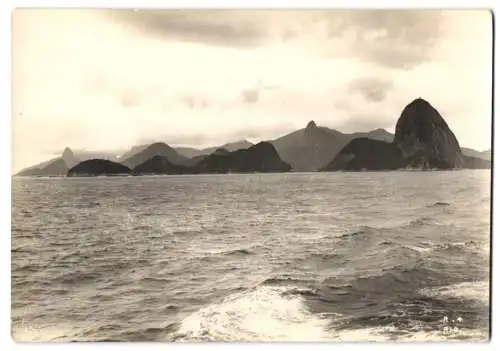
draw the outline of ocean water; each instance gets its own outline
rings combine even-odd
[[[489,340],[490,206],[490,170],[463,170],[450,172],[397,172],[258,174],[93,178],[14,178],[12,186],[12,336],[17,341],[366,341]]]

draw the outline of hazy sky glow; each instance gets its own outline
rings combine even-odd
[[[76,10],[17,10],[13,17],[13,171],[58,155],[66,145],[76,149],[123,149],[137,143],[155,140],[175,145],[210,146],[244,138],[254,141],[274,138],[303,127],[312,118],[319,124],[347,132],[384,128],[392,132],[401,111],[407,103],[418,97],[425,98],[438,109],[456,135],[461,145],[481,150],[489,148],[491,143],[492,59],[492,15],[486,11],[379,11],[357,10],[307,11],[185,11]]]

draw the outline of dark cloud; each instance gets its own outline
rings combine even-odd
[[[192,11],[170,10],[144,10],[134,11],[128,10],[116,11],[117,10],[107,13],[120,23],[133,26],[143,32],[158,36],[162,38],[170,38],[179,39],[185,41],[202,42],[207,44],[240,47],[252,47],[258,45],[265,37],[265,33],[255,24],[247,21],[241,22],[230,20],[233,12],[228,10],[214,11],[204,11],[200,10]]]
[[[242,93],[243,101],[244,103],[253,104],[259,101],[259,91],[255,89],[251,90],[247,90]]]
[[[350,92],[360,93],[365,99],[375,102],[379,102],[385,100],[388,93],[392,88],[393,84],[391,81],[374,78],[359,78],[351,81],[348,88]]]

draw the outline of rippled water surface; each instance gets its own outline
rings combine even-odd
[[[12,246],[12,333],[16,341],[133,340],[199,341],[211,340],[302,341],[432,340],[463,339],[488,340],[489,331],[490,172],[482,170],[449,172],[413,172],[215,175],[148,177],[13,179]]]

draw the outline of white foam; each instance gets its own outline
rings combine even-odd
[[[261,286],[249,291],[231,295],[219,303],[210,305],[198,311],[184,319],[178,332],[182,340],[255,341],[325,341],[330,339],[326,331],[328,321],[312,314],[306,309],[303,299],[299,296],[281,295],[287,289],[280,287],[271,287]]]
[[[410,246],[407,246],[407,248],[408,248],[415,251],[423,253],[425,252],[429,252],[433,250],[433,248],[429,247]]]
[[[399,330],[393,326],[335,330],[331,323],[336,323],[331,314],[326,318],[313,314],[307,310],[302,296],[282,294],[291,288],[260,286],[252,290],[234,294],[229,296],[220,302],[205,307],[190,315],[183,320],[177,334],[176,341],[284,341],[333,341],[356,342],[389,341],[439,341],[463,339],[481,341],[487,340],[487,333],[479,330],[461,330],[457,332],[447,333],[439,327],[434,331],[423,331],[419,325],[409,330]],[[428,291],[428,293],[445,295],[452,292],[455,296],[465,296],[472,298],[484,299],[484,290],[488,288],[488,282],[458,284],[437,290]],[[338,315],[333,317],[342,317]]]
[[[68,340],[72,340],[72,338],[74,331],[60,329],[56,328],[49,327],[39,328],[28,324],[20,323],[22,324],[13,325],[11,330],[12,338],[17,342],[63,342]]]
[[[481,302],[485,304],[489,304],[489,281],[478,281],[476,282],[466,282],[452,285],[428,289],[430,288],[421,289],[420,293],[433,297],[433,296],[452,297],[475,300]]]

